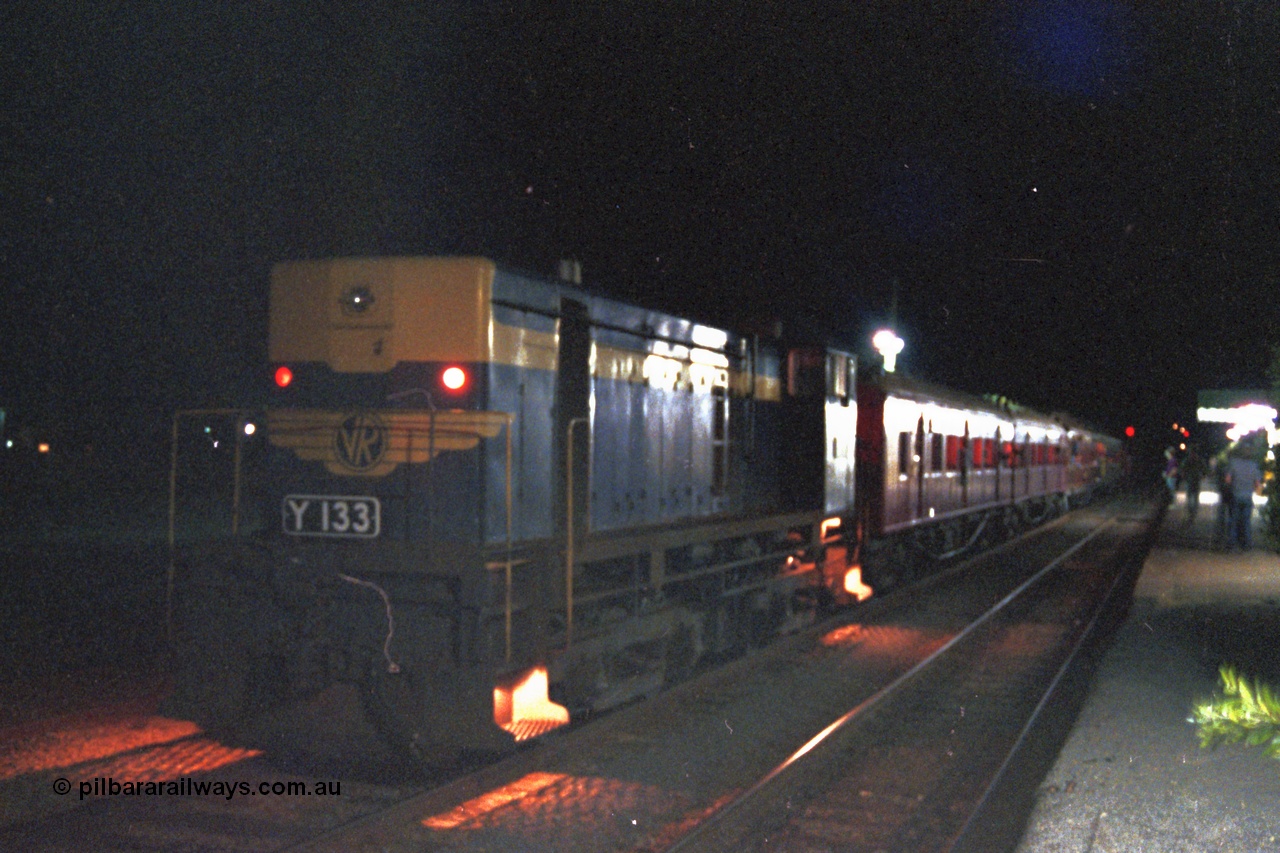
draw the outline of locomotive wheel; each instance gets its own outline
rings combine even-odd
[[[430,767],[453,768],[461,762],[463,755],[460,745],[452,748],[435,740],[429,715],[423,712],[423,702],[418,698],[425,690],[413,673],[403,671],[395,673],[376,672],[367,679],[362,692],[366,713],[372,723],[395,753],[416,764]]]
[[[491,681],[478,672],[426,674],[408,667],[394,673],[380,667],[366,678],[362,693],[366,715],[395,753],[420,766],[444,769],[454,768],[473,756],[497,754],[511,749],[513,740],[493,723],[493,704]]]
[[[664,665],[664,683],[669,686],[685,680],[693,674],[702,655],[703,647],[699,629],[696,624],[680,623],[673,629],[667,641],[667,647]]]

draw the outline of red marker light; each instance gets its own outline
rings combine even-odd
[[[1130,438],[1134,437],[1135,433],[1135,428],[1132,426],[1127,426],[1124,431],[1126,436]]]
[[[276,383],[278,387],[283,388],[287,387],[293,380],[293,374],[291,369],[286,366],[279,366],[275,372],[274,377]]]
[[[460,367],[456,366],[452,366],[445,369],[441,375],[441,382],[447,390],[456,392],[461,390],[465,387],[468,378],[466,372]]]

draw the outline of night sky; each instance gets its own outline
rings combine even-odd
[[[758,326],[772,318],[860,345],[896,306],[906,372],[972,392],[998,392],[1042,410],[1066,409],[1115,432],[1134,422],[1146,436],[1193,416],[1197,388],[1265,386],[1266,347],[1280,339],[1280,5],[1242,2],[979,2],[717,3],[54,3],[15,4],[0,15],[0,272],[3,282],[0,406],[72,443],[134,444],[164,435],[174,407],[254,402],[264,374],[268,267],[277,260],[355,254],[483,254],[524,269],[552,273],[561,257],[579,258],[590,288],[714,323]]]

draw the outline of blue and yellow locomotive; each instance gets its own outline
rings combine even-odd
[[[179,706],[206,723],[230,722],[265,704],[303,697],[344,681],[360,685],[369,715],[394,745],[427,763],[447,762],[464,751],[495,751],[558,727],[579,711],[604,709],[656,692],[709,656],[727,654],[811,623],[821,608],[866,596],[858,557],[900,534],[942,530],[946,541],[968,537],[964,524],[1034,501],[1041,516],[1069,491],[1070,429],[1046,418],[1012,420],[993,406],[892,383],[859,383],[853,354],[830,346],[735,333],[594,295],[571,283],[525,275],[480,258],[327,259],[281,264],[272,273],[269,356],[275,380],[260,432],[262,457],[236,493],[256,496],[264,523],[228,542],[191,549],[178,562]],[[888,584],[904,575],[887,561],[878,569]]]

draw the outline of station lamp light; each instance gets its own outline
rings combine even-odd
[[[1229,440],[1236,441],[1253,432],[1262,431],[1266,433],[1268,446],[1280,442],[1280,429],[1276,425],[1276,421],[1280,414],[1274,406],[1258,402],[1249,402],[1231,407],[1200,407],[1197,411],[1197,419],[1203,423],[1220,423],[1229,425],[1225,435]]]
[[[875,349],[882,355],[884,362],[884,369],[888,374],[895,371],[897,355],[904,349],[905,343],[893,330],[885,328],[878,331],[872,336],[872,343]]]

